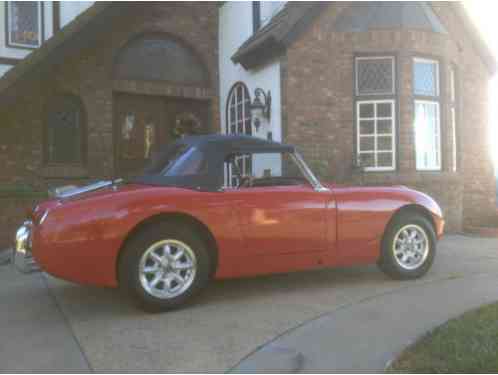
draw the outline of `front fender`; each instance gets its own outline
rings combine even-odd
[[[440,207],[432,198],[423,193],[403,187],[336,187],[334,190],[337,201],[338,210],[337,265],[349,265],[362,263],[366,264],[373,263],[379,258],[382,239],[386,228],[396,213],[404,208],[412,206],[420,207],[428,212],[432,216],[438,237],[442,235],[444,223]]]

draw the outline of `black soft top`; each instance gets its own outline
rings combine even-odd
[[[190,136],[182,138],[174,143],[164,147],[154,158],[152,162],[142,175],[130,179],[128,182],[148,185],[178,187],[207,191],[217,191],[223,184],[223,164],[227,157],[234,154],[243,153],[255,153],[288,152],[292,153],[296,150],[293,146],[244,135],[230,135],[212,134],[214,135],[194,136]],[[182,176],[165,176],[155,172],[162,169],[161,165],[165,163],[172,150],[182,145],[199,150],[203,155],[207,164],[205,171],[201,174]]]
[[[177,143],[189,145],[201,148],[205,146],[216,146],[217,149],[224,152],[228,155],[232,153],[241,152],[294,152],[294,146],[292,146],[276,142],[250,136],[242,135],[234,135],[212,134],[213,135],[193,136],[184,137],[175,143]]]

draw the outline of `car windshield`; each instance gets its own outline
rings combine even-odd
[[[207,172],[207,161],[203,152],[195,147],[182,144],[175,144],[153,159],[149,167],[144,170],[146,175],[179,176],[198,175]]]
[[[225,188],[248,188],[278,186],[286,186],[308,184],[309,180],[300,165],[294,153],[284,152],[262,152],[253,153],[250,152],[246,153],[239,153],[231,155],[225,159]]]

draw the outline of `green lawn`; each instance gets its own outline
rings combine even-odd
[[[498,302],[469,312],[456,319],[451,320],[428,334],[406,350],[391,366],[387,371],[392,372],[437,373],[475,373],[498,372]]]

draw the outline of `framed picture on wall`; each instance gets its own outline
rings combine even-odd
[[[5,3],[6,23],[6,44],[11,47],[22,48],[37,48],[42,44],[43,38],[43,3],[34,1],[9,1]]]

